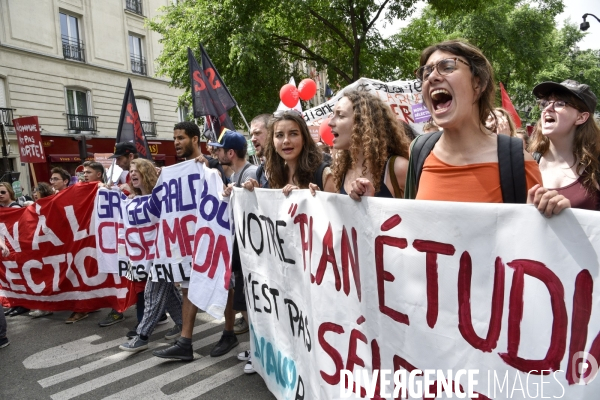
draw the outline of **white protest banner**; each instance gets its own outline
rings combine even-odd
[[[415,116],[412,105],[422,104],[421,86],[421,82],[415,80],[407,81],[399,80],[387,83],[373,79],[361,78],[342,89],[333,97],[326,102],[316,107],[306,110],[302,113],[304,118],[309,125],[318,125],[333,112],[333,108],[344,95],[344,93],[351,90],[366,91],[378,96],[391,107],[398,119],[410,124],[415,129],[421,133],[424,120],[419,116]]]
[[[597,377],[600,354],[600,295],[592,289],[599,280],[600,213],[569,209],[552,218],[543,218],[533,206],[523,205],[435,202],[365,198],[358,203],[345,196],[318,192],[314,198],[305,190],[295,190],[286,198],[280,191],[255,189],[254,193],[236,188],[233,200],[235,228],[243,266],[251,331],[252,364],[278,399],[313,399],[366,398],[404,398],[403,387],[410,398],[426,398],[429,392],[447,398],[511,399],[558,398],[573,400],[598,398],[600,381]]]
[[[221,200],[222,181],[217,172],[192,160],[162,169],[157,183],[151,194],[128,199],[116,190],[100,190],[96,199],[95,210],[95,221],[99,263],[104,271],[125,275],[134,280],[152,279],[153,281],[184,282],[190,281],[189,297],[192,302],[215,317],[222,317],[226,301],[230,275],[231,236],[228,203]]]

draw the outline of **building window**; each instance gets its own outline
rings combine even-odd
[[[78,18],[72,16],[64,13],[60,13],[61,36],[63,49],[63,55],[65,59],[75,60],[85,62],[84,46],[80,36],[79,23]]]
[[[140,119],[144,133],[148,136],[157,136],[156,127],[156,122],[152,122],[151,111],[151,105],[150,100],[142,98],[136,98],[136,103]]]
[[[134,35],[129,35],[130,55],[132,72],[143,75],[147,75],[146,65],[146,61],[143,56],[142,49],[142,38]]]
[[[189,107],[186,105],[178,107],[179,122],[182,122],[190,120],[190,116]]]
[[[67,109],[67,128],[69,131],[82,132],[93,132],[97,131],[96,126],[96,121],[97,117],[91,116],[89,104],[89,92],[87,92],[75,89],[66,89]]]
[[[7,97],[6,92],[6,83],[5,79],[0,77],[0,123],[4,123],[5,126],[13,127],[13,109],[8,107]]]
[[[143,15],[142,8],[142,1],[140,0],[126,0],[126,8],[127,10],[135,13],[141,15]]]

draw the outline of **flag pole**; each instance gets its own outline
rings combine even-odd
[[[249,135],[251,134],[250,130],[251,130],[249,125],[244,115],[236,101],[236,108],[240,114],[248,130]],[[259,165],[256,155],[254,155],[250,157],[252,157],[255,165]]]

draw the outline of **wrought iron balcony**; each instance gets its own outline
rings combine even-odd
[[[70,114],[65,114],[67,119],[67,128],[69,131],[84,132],[97,132],[97,117],[84,115]]]
[[[131,60],[131,64],[132,72],[138,74],[143,75],[147,75],[146,62],[145,58],[130,54]]]
[[[141,15],[143,15],[142,8],[142,1],[140,0],[126,0],[126,8],[127,10],[135,13]]]
[[[5,126],[12,127],[13,125],[13,121],[12,123],[13,117],[13,111],[16,109],[8,108],[0,108],[0,122],[4,123]]]
[[[151,136],[153,137],[157,136],[156,127],[157,123],[155,122],[141,121],[141,124],[144,132],[146,136]]]
[[[78,61],[85,62],[85,57],[83,41],[63,35],[62,37],[63,55],[65,59],[75,60]]]

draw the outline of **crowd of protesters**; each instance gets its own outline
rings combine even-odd
[[[200,153],[200,129],[192,121],[175,124],[173,134],[177,157],[204,163],[207,167],[217,169],[223,181],[223,197],[231,196],[233,187],[279,189],[286,195],[295,190],[322,191],[347,195],[359,202],[363,196],[447,201],[533,204],[543,216],[550,217],[569,207],[600,211],[600,129],[593,117],[598,101],[588,86],[572,80],[540,83],[532,89],[539,102],[541,117],[530,138],[527,131],[516,129],[509,112],[494,106],[496,92],[492,67],[479,49],[463,41],[453,40],[430,46],[422,52],[416,76],[422,83],[423,99],[432,116],[421,135],[416,135],[410,126],[398,120],[388,105],[368,92],[347,91],[336,104],[329,123],[334,138],[330,156],[314,141],[301,114],[294,109],[256,116],[250,123],[251,140],[256,150],[258,166],[248,162],[246,137],[237,132],[225,130],[216,142],[209,143],[210,155]],[[136,327],[126,335],[130,339],[118,347],[124,351],[135,352],[147,349],[149,338],[157,324],[167,321],[166,311],[175,324],[164,336],[167,340],[177,339],[172,346],[153,351],[153,356],[189,361],[193,360],[192,335],[198,309],[189,301],[186,282],[139,282]],[[209,354],[213,357],[223,356],[239,344],[235,334],[247,333],[249,324],[242,275],[243,263],[235,240],[232,255],[232,274],[222,337]],[[151,193],[159,174],[150,161],[139,159],[133,143],[118,143],[113,157],[124,172],[114,185],[131,198]],[[70,175],[60,167],[51,170],[50,185],[41,182],[34,189],[34,201],[64,190],[70,182]],[[85,162],[83,178],[87,182],[102,182],[105,169],[97,162]],[[0,207],[20,207],[10,184],[0,182]],[[124,321],[124,315],[112,309],[99,326],[105,327]],[[504,189],[500,173],[509,169],[515,189],[510,196]],[[251,353],[245,350],[237,358],[245,363],[244,372],[253,373]],[[8,345],[4,315],[0,315],[0,348]],[[89,313],[75,312],[65,322],[72,323],[85,319]],[[6,310],[5,315],[17,315],[30,311],[19,306]],[[29,314],[35,318],[51,314],[43,310],[34,310]],[[0,251],[6,257],[8,250],[0,240]]]

